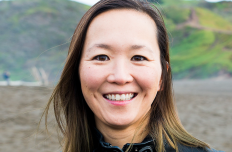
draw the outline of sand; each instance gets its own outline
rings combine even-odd
[[[228,152],[232,151],[232,80],[204,80],[206,81],[198,80],[182,80],[180,81],[175,81],[174,84],[175,99],[180,118],[186,130],[196,137],[210,144],[214,149],[221,150]],[[38,124],[44,108],[52,92],[52,88],[45,87],[5,86],[0,86],[0,152],[58,152],[62,151],[58,142],[54,122],[54,118],[49,118],[49,134],[45,133],[44,123],[42,122],[38,134],[36,134]]]

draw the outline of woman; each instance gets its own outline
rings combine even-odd
[[[71,42],[67,59],[62,75],[58,84],[55,89],[46,110],[53,101],[56,119],[60,129],[64,136],[63,152],[76,152],[133,151],[148,152],[152,151],[163,152],[163,151],[170,152],[178,151],[183,152],[201,152],[212,151],[207,144],[199,140],[188,134],[181,124],[176,111],[172,95],[171,68],[169,65],[169,52],[168,37],[162,17],[157,8],[146,2],[135,0],[101,0],[87,11],[81,20],[76,29]]]

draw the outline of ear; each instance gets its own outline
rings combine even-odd
[[[166,64],[167,72],[168,72],[170,66],[168,62],[166,60]]]
[[[163,89],[162,85],[161,87],[162,83],[163,79],[162,81],[162,74],[161,76],[159,84],[159,88],[158,91],[162,91]],[[166,67],[168,73],[169,67],[170,67],[168,62],[166,60]]]

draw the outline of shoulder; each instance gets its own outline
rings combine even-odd
[[[179,152],[224,152],[222,151],[218,151],[214,149],[205,148],[207,149],[203,148],[199,147],[201,148],[197,147],[190,147],[182,145],[179,145],[178,148],[179,148]]]
[[[178,144],[178,148],[179,152],[224,152],[222,151],[218,151],[214,149],[210,149],[208,148],[204,149],[206,148],[196,147],[191,147],[180,144]],[[166,152],[176,152],[176,150],[169,146],[166,146]]]

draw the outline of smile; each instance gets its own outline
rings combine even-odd
[[[125,94],[105,94],[104,97],[105,98],[109,100],[116,101],[125,101],[133,99],[137,94],[135,93],[129,93]]]

